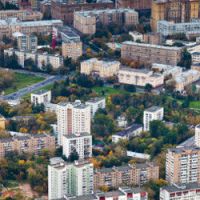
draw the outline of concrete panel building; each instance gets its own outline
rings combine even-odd
[[[31,94],[31,103],[36,104],[34,105],[41,104],[50,103],[51,101],[51,91],[49,90],[50,91],[44,90],[39,90],[39,91],[32,93]]]

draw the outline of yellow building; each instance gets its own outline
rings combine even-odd
[[[152,7],[151,26],[153,31],[156,31],[157,29],[157,23],[159,20],[163,20],[172,21],[176,23],[184,22],[188,22],[192,19],[198,18],[200,13],[199,10],[200,9],[199,4],[199,0],[153,0],[152,3]]]
[[[0,130],[5,130],[6,123],[6,119],[2,116],[0,114]]]

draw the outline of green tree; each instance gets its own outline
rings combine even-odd
[[[190,69],[191,67],[192,62],[192,58],[191,54],[186,50],[188,49],[184,49],[181,56],[181,60],[178,64],[178,65],[187,69]]]

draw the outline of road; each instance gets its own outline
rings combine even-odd
[[[57,81],[65,80],[66,78],[66,76],[61,76],[55,75],[57,76],[49,76],[44,80],[38,83],[32,85],[28,87],[23,88],[19,90],[18,91],[4,96],[0,96],[0,99],[3,100],[15,100],[20,99],[27,94],[28,94],[43,87],[44,87]]]

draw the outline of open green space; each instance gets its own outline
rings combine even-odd
[[[109,87],[103,86],[105,87],[94,87],[93,90],[100,95],[104,96],[108,96],[114,94],[124,94],[128,93],[127,91],[120,89]]]
[[[197,109],[198,110],[199,109],[200,111],[200,101],[191,101],[189,105],[189,107],[193,109]]]
[[[14,81],[12,87],[6,89],[4,92],[5,95],[15,92],[20,89],[27,87],[44,80],[45,78],[38,76],[31,75],[27,74],[19,73],[15,72],[17,73],[14,73]]]

